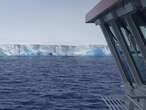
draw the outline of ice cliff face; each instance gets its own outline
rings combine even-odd
[[[82,46],[76,46],[60,45],[0,45],[0,56],[42,56],[40,55],[47,56],[107,56],[111,55],[110,51],[108,47],[103,45],[98,45]]]

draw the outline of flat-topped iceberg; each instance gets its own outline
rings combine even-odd
[[[64,45],[24,45],[12,44],[10,45],[0,45],[0,56],[110,56],[111,54],[109,48],[105,45],[97,45],[81,46]]]

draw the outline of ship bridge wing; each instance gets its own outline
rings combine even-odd
[[[128,4],[126,3],[130,2],[134,5],[133,6],[136,10],[137,6],[139,9],[139,7],[144,8],[146,7],[146,0],[132,0],[132,3],[131,1],[131,0],[101,0],[96,6],[87,13],[86,18],[86,23],[95,23],[96,20],[104,15],[109,12],[110,12],[115,9],[121,7],[119,6],[124,6],[124,4]]]
[[[122,0],[103,0],[95,6],[86,16],[86,22],[89,23],[94,23],[97,18],[104,13],[107,12],[107,11],[115,6],[117,6],[115,5],[121,1]]]

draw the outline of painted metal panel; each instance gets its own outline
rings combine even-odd
[[[86,21],[87,23],[91,23],[95,22],[95,21],[99,15],[100,15],[106,11],[108,10],[119,2],[121,1],[119,0],[103,0],[95,6],[86,16]]]

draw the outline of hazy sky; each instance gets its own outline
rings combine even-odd
[[[0,44],[11,44],[15,43],[28,44],[65,44],[81,45],[88,44],[105,44],[105,41],[102,33],[100,29],[93,24],[85,24],[85,16],[88,11],[96,4],[98,0],[0,0]]]

